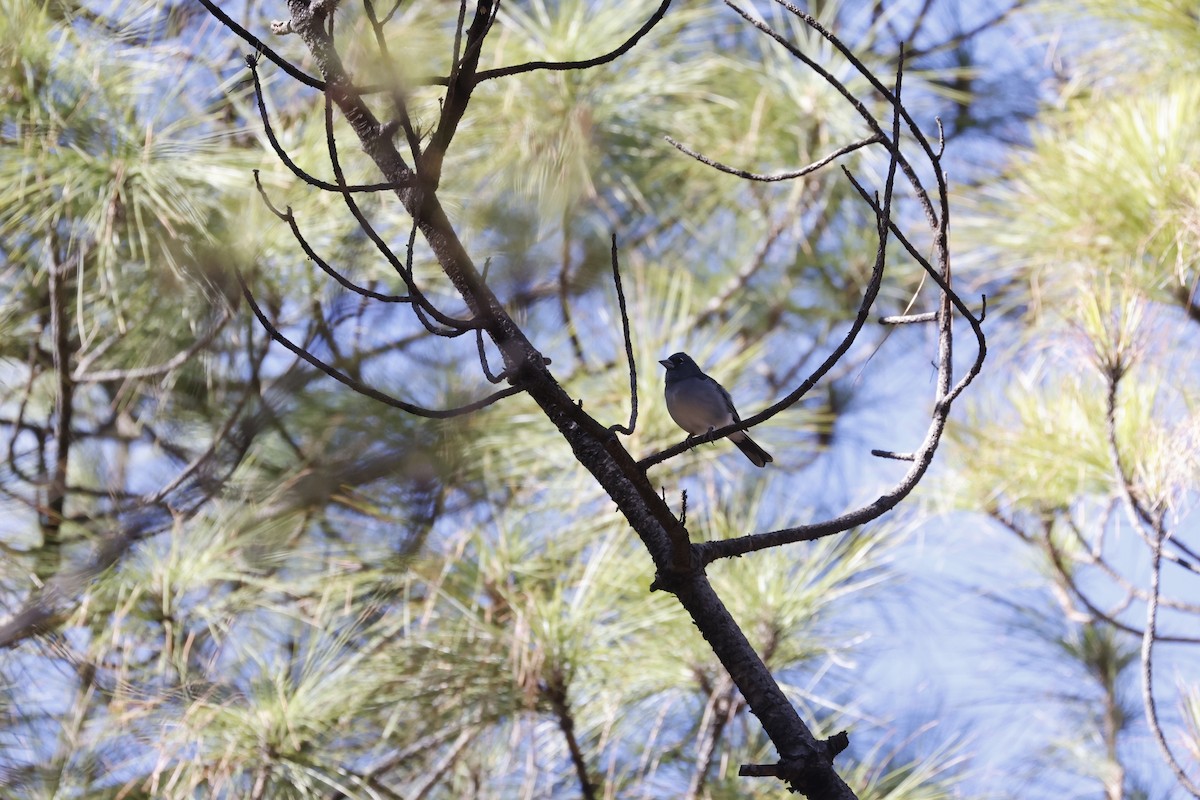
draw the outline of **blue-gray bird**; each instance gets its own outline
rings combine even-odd
[[[665,385],[665,398],[668,412],[674,421],[690,435],[701,435],[740,421],[728,391],[704,372],[687,354],[680,352],[658,362],[666,368]],[[773,460],[772,456],[755,443],[743,430],[728,437],[755,466],[762,467]]]

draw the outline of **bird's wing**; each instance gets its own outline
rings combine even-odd
[[[727,408],[735,422],[741,422],[740,418],[732,400],[730,393],[718,382],[710,376],[704,376],[717,388],[723,397]]]

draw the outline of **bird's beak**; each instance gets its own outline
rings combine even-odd
[[[674,365],[668,360],[664,359],[659,361],[658,363],[667,369],[672,369]]]

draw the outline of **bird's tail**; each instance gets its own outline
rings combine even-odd
[[[773,457],[756,443],[747,435],[743,433],[741,437],[737,439],[730,438],[743,454],[757,467],[765,467],[766,464],[773,461]]]

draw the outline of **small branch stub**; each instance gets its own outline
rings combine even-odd
[[[773,777],[785,780],[792,784],[792,790],[810,794],[806,788],[810,782],[808,777],[813,770],[811,764],[802,764],[784,761],[773,764],[744,764],[739,767],[739,777]],[[849,739],[847,731],[841,731],[828,738],[817,743],[823,752],[823,756],[831,764],[836,757],[848,747]]]

